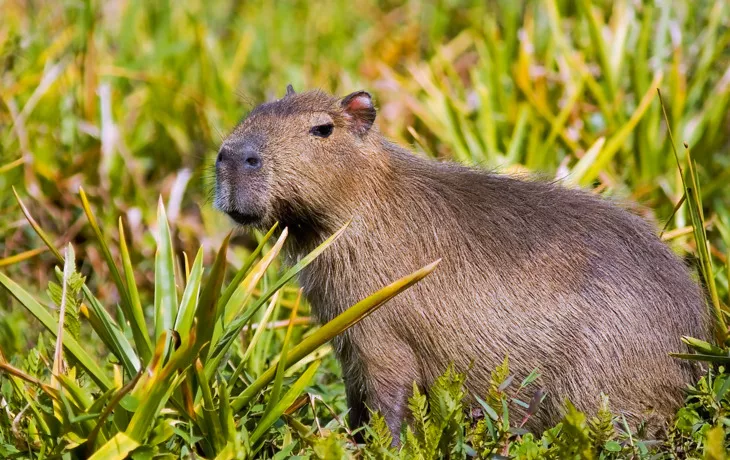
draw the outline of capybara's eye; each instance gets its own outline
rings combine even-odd
[[[310,133],[315,136],[324,138],[329,137],[332,133],[334,128],[333,124],[329,123],[329,124],[318,125],[311,128]]]

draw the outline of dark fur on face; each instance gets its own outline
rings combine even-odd
[[[300,280],[317,318],[328,321],[375,290],[439,258],[444,258],[437,271],[338,337],[335,344],[346,384],[351,423],[358,425],[367,419],[367,407],[382,411],[392,430],[399,430],[414,380],[426,390],[451,362],[468,374],[467,387],[474,395],[486,395],[491,371],[508,353],[512,370],[520,379],[537,367],[548,395],[539,413],[529,421],[528,428],[538,431],[559,421],[565,397],[580,409],[594,414],[601,392],[609,395],[612,409],[634,422],[648,415],[660,425],[669,418],[682,400],[682,388],[696,377],[696,369],[667,355],[685,348],[679,340],[681,335],[708,336],[703,294],[682,262],[663,244],[644,220],[595,195],[549,183],[519,180],[453,164],[420,158],[384,139],[373,125],[376,113],[369,95],[361,91],[341,99],[319,92],[294,93],[292,89],[283,99],[258,106],[222,144],[231,149],[218,164],[216,205],[241,223],[266,227],[278,220],[290,228],[289,254],[295,258],[308,252],[348,220],[354,219],[344,235],[303,272]],[[259,154],[259,168],[242,166],[241,158]]]

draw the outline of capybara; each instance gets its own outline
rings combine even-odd
[[[681,403],[683,388],[697,376],[692,365],[667,355],[684,349],[680,336],[708,337],[704,295],[683,262],[657,237],[655,229],[640,217],[599,196],[552,182],[515,178],[457,164],[420,157],[384,138],[374,124],[377,113],[370,95],[362,90],[340,99],[319,91],[296,93],[289,87],[284,98],[257,106],[223,142],[216,160],[216,206],[239,223],[266,229],[277,221],[290,230],[287,254],[295,261],[352,219],[345,233],[300,274],[300,282],[318,320],[325,322],[383,286],[438,259],[443,261],[433,273],[336,338],[335,347],[346,385],[351,425],[366,422],[370,409],[381,411],[396,437],[407,414],[407,401],[415,382],[425,390],[452,362],[458,370],[467,372],[468,392],[484,397],[488,390],[491,370],[508,355],[513,373],[522,378],[537,367],[547,397],[526,426],[536,432],[559,421],[566,397],[582,411],[595,412],[602,392],[609,396],[612,410],[635,422],[644,418],[666,420]]]

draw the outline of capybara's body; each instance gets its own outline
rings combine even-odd
[[[421,158],[385,140],[372,125],[375,115],[368,93],[356,93],[340,100],[319,92],[294,94],[256,109],[223,144],[230,147],[224,164],[219,157],[217,206],[242,223],[265,227],[277,219],[290,228],[290,257],[303,256],[349,220],[353,220],[344,234],[303,272],[300,280],[315,315],[322,321],[329,320],[369,294],[435,260],[443,260],[434,272],[335,339],[346,385],[351,422],[357,424],[367,419],[367,408],[381,410],[394,433],[400,428],[414,381],[425,390],[452,363],[466,373],[469,392],[483,397],[488,391],[491,370],[508,355],[511,369],[519,379],[538,368],[547,397],[527,426],[536,432],[560,420],[566,397],[582,411],[595,412],[602,392],[609,396],[612,409],[632,420],[669,418],[682,400],[682,389],[696,377],[693,367],[667,354],[686,349],[679,340],[682,335],[706,337],[704,297],[685,266],[642,219],[597,196],[551,183],[526,181],[452,164]],[[260,152],[258,168],[239,168],[234,150]]]

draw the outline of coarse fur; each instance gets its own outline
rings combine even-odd
[[[707,337],[707,320],[703,294],[684,265],[641,218],[593,194],[545,182],[522,180],[459,165],[422,158],[384,139],[373,124],[375,110],[368,94],[360,91],[340,100],[321,92],[288,92],[283,99],[256,107],[225,141],[218,160],[216,206],[243,224],[267,228],[277,220],[289,228],[288,255],[293,259],[303,256],[352,218],[345,233],[301,273],[300,282],[318,320],[326,322],[379,288],[440,258],[444,259],[436,271],[336,338],[335,346],[345,379],[351,424],[358,425],[367,420],[368,408],[381,411],[397,438],[414,381],[425,390],[453,362],[459,371],[468,371],[467,387],[471,394],[486,396],[491,371],[508,354],[512,371],[521,379],[537,367],[548,396],[527,426],[536,433],[560,420],[566,397],[581,410],[594,413],[602,392],[610,396],[611,408],[634,422],[648,418],[662,425],[680,404],[684,387],[696,378],[696,368],[667,354],[684,350],[680,336]],[[241,169],[241,151],[261,155],[260,168],[253,171]]]

